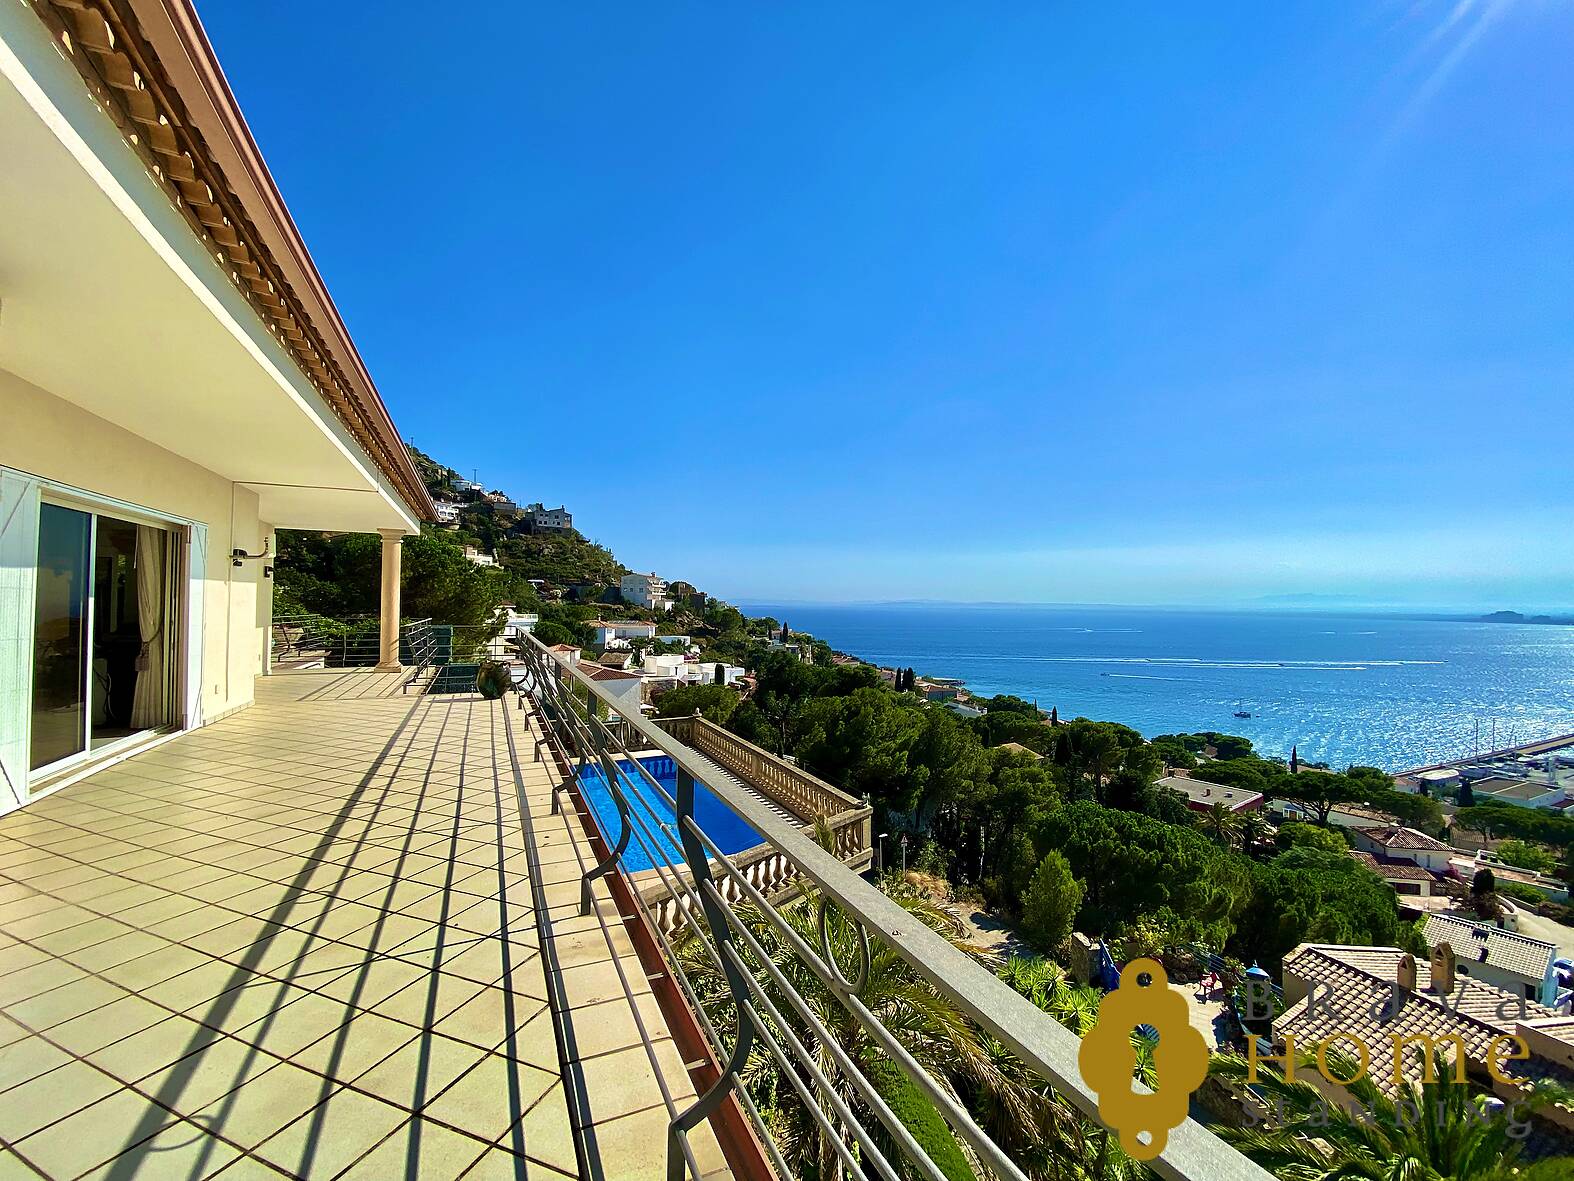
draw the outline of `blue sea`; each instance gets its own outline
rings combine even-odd
[[[1400,769],[1487,749],[1495,732],[1498,746],[1574,731],[1574,627],[1424,619],[1375,614],[1057,606],[781,605],[743,604],[749,615],[770,615],[871,663],[914,667],[921,674],[964,678],[975,695],[1010,693],[1058,710],[1062,718],[1082,716],[1128,724],[1148,736],[1169,732],[1211,730],[1244,735],[1264,754],[1288,756],[1294,743],[1302,757],[1340,767],[1355,762]],[[1251,711],[1249,720],[1233,717],[1236,708]]]

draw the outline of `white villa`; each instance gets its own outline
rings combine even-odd
[[[383,538],[381,658],[397,667],[400,542],[436,511],[196,24],[180,5],[141,5],[140,25],[116,28],[83,6],[11,3],[0,9],[0,528],[0,811],[17,808],[110,760],[246,707],[268,660],[275,528],[378,533]]]

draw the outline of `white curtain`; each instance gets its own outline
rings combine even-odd
[[[136,662],[137,677],[131,712],[131,726],[137,730],[167,724],[166,682],[164,628],[166,620],[164,584],[164,531],[154,527],[138,525],[137,529],[136,568],[138,617],[141,645]]]

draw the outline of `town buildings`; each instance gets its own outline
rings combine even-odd
[[[1178,792],[1184,797],[1187,808],[1197,812],[1208,812],[1216,805],[1221,805],[1231,812],[1244,813],[1261,810],[1264,797],[1259,793],[1212,783],[1190,777],[1170,774],[1162,777],[1157,782],[1158,786]]]
[[[621,577],[620,590],[623,600],[630,605],[654,611],[671,611],[674,602],[669,595],[666,581],[655,574],[628,573]]]
[[[1346,829],[1355,847],[1378,858],[1409,862],[1435,872],[1447,872],[1450,858],[1455,855],[1455,850],[1446,843],[1412,828],[1392,824]]]
[[[495,556],[480,549],[472,544],[467,544],[463,546],[464,556],[475,565],[483,567],[495,567],[497,563]]]
[[[449,527],[457,526],[459,522],[462,508],[462,504],[450,501],[434,501],[434,507],[438,522],[443,525]]]
[[[563,506],[553,509],[545,508],[542,503],[536,502],[526,506],[524,510],[524,519],[529,530],[533,532],[569,532],[572,528],[572,514]]]
[[[592,630],[595,644],[599,647],[605,647],[641,638],[654,638],[656,631],[655,625],[647,622],[626,620],[614,621],[592,620],[586,625]]]
[[[1434,946],[1430,957],[1420,959],[1397,948],[1301,944],[1283,959],[1284,1010],[1271,1024],[1275,1052],[1315,1053],[1322,1046],[1358,1057],[1362,1048],[1369,1056],[1367,1078],[1388,1098],[1397,1099],[1423,1080],[1433,1047],[1477,1086],[1511,1105],[1538,1079],[1574,1086],[1574,1020],[1517,992],[1501,989],[1464,970],[1468,956],[1444,942]],[[1568,1152],[1574,1121],[1569,1112],[1554,1105],[1515,1118],[1533,1118],[1542,1137],[1541,1151]],[[1529,1056],[1513,1056],[1516,1048],[1504,1038],[1522,1038]],[[1340,1088],[1318,1077],[1318,1088],[1337,1097]],[[1310,1068],[1296,1072],[1301,1079],[1318,1073]]]
[[[1458,916],[1431,914],[1426,919],[1423,934],[1429,946],[1449,944],[1458,956],[1458,973],[1550,1007],[1558,1003],[1559,983],[1554,962],[1558,955],[1556,944]]]

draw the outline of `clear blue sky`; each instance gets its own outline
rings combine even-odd
[[[1574,4],[1544,0],[1178,5],[970,4],[564,4],[476,8],[393,2],[329,17],[320,3],[207,0],[201,13],[264,152],[398,424],[423,449],[523,498],[568,503],[582,529],[630,562],[738,599],[941,599],[1223,603],[1287,593],[1342,593],[1392,603],[1515,606],[1574,605],[1569,429],[1574,348]]]

